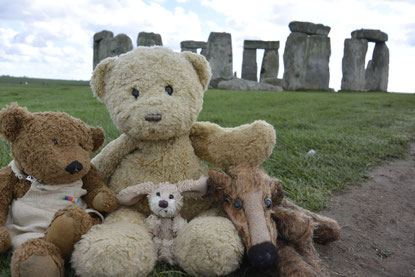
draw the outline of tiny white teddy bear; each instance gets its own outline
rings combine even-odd
[[[188,180],[182,181],[176,184],[166,183],[161,183],[155,188],[153,182],[147,182],[128,187],[120,192],[117,196],[119,204],[128,206],[136,204],[143,196],[147,195],[150,209],[154,213],[147,217],[145,221],[154,236],[153,239],[158,256],[158,261],[163,261],[173,265],[176,263],[173,251],[173,243],[178,233],[188,222],[180,216],[179,212],[183,205],[184,196],[188,196],[196,198],[205,195],[208,187],[207,182],[208,177],[203,176],[197,180]]]

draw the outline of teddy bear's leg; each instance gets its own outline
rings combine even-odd
[[[320,215],[299,207],[293,203],[285,200],[282,204],[283,207],[297,211],[298,211],[308,216],[312,219],[314,227],[313,240],[318,243],[324,244],[332,242],[340,239],[340,227],[336,221],[332,219],[325,216]]]
[[[81,277],[94,276],[128,277],[147,276],[154,268],[157,258],[151,235],[144,222],[145,217],[141,214],[133,210],[124,208],[110,214],[104,221],[103,224],[94,225],[75,245],[71,261],[77,275]]]
[[[90,215],[86,211],[76,205],[72,205],[58,211],[55,215],[45,234],[45,240],[56,245],[60,249],[62,257],[66,260],[68,260],[73,250],[74,245],[80,238],[84,234],[91,228],[92,224],[92,220]]]
[[[295,248],[289,245],[282,245],[278,250],[278,256],[279,258],[277,263],[277,267],[278,275],[276,276],[283,277],[321,277],[314,270],[312,266],[307,263],[304,259],[295,249]]]
[[[64,276],[64,262],[60,254],[60,250],[53,244],[41,239],[33,239],[24,243],[14,251],[11,262],[11,271],[13,277],[55,277]]]
[[[202,216],[192,220],[179,232],[174,244],[174,249],[177,262],[186,272],[196,276],[209,276],[224,275],[234,271],[238,268],[244,253],[244,247],[236,229],[230,220],[219,216]]]

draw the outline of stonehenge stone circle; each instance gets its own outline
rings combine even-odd
[[[218,80],[227,79],[232,79],[233,75],[232,45],[231,34],[227,33],[211,32],[209,36],[206,49],[206,53],[205,57],[209,62],[212,72],[211,85],[217,83]]]
[[[266,91],[283,91],[282,87],[269,84],[265,83],[259,83],[255,81],[241,79],[236,77],[231,78],[233,79],[226,80],[222,80],[217,84],[217,88],[222,89],[232,90],[253,91],[259,91],[257,90]]]
[[[131,40],[128,36],[124,34],[120,34],[114,37],[113,33],[109,31],[104,30],[95,34],[93,38],[94,43],[93,46],[93,70],[99,62],[108,57],[113,57],[127,52],[133,50],[133,45]]]
[[[137,41],[137,46],[163,46],[162,41],[161,35],[151,32],[141,32],[138,34]]]
[[[257,81],[257,49],[265,49],[264,53],[263,62],[261,68],[261,73],[260,80],[266,79],[277,78],[278,74],[279,66],[279,56],[278,52],[279,46],[279,41],[271,41],[249,40],[245,40],[244,44],[242,70],[241,78],[246,80]]]
[[[197,49],[201,49],[201,50],[200,54],[205,55],[206,53],[207,43],[202,41],[185,40],[187,41],[183,41],[180,43],[182,52],[187,51],[197,53]]]
[[[329,35],[330,27],[319,24],[304,22],[299,22],[295,21],[290,23],[289,28],[293,31],[288,37],[286,43],[283,57],[285,70],[284,69],[283,86],[285,90],[297,90],[301,89],[312,90],[329,90],[329,81],[330,77],[329,66],[329,61],[331,53],[331,45]]]
[[[389,50],[385,42],[388,40],[388,35],[380,30],[366,29],[362,29],[351,32],[352,39],[345,39],[344,50],[344,54],[342,62],[342,67],[343,75],[341,85],[341,91],[387,91],[389,67]],[[365,59],[368,46],[368,42],[376,42],[372,56],[372,60],[369,61],[365,70]]]

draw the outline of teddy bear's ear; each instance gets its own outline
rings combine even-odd
[[[117,197],[118,202],[122,205],[129,206],[133,205],[137,203],[146,195],[150,194],[154,188],[154,184],[151,182],[145,182],[132,186],[128,187],[120,191]]]
[[[207,176],[203,176],[196,180],[197,181],[192,180],[188,180],[182,181],[178,183],[178,187],[183,196],[187,196],[195,198],[201,197],[205,195],[207,193],[208,189],[208,178]]]
[[[10,142],[13,142],[17,137],[22,127],[23,127],[24,121],[33,118],[33,115],[24,107],[19,107],[17,103],[13,103],[0,111],[0,132],[3,137]]]
[[[103,129],[99,127],[91,127],[90,129],[92,137],[93,143],[93,148],[92,152],[96,152],[103,144],[105,139],[105,135]]]
[[[97,98],[101,100],[103,95],[105,94],[105,87],[108,81],[108,79],[117,59],[116,57],[109,57],[100,62],[96,67],[94,71],[90,82],[93,93]]]
[[[212,73],[211,75],[211,70],[210,66],[208,62],[205,58],[204,56],[190,52],[183,52],[182,55],[191,63],[199,77],[200,82],[202,85],[204,91],[207,90],[210,80]]]

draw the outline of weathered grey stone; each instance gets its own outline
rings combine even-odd
[[[257,60],[256,62],[257,57],[256,53],[256,49],[248,49],[244,48],[243,52],[242,73],[241,75],[242,79],[248,80],[257,81]]]
[[[316,24],[308,22],[307,22],[294,21],[289,23],[289,29],[293,32],[297,32],[304,33],[310,35],[317,35],[328,36],[329,33],[331,29],[329,26],[325,26],[322,24]]]
[[[373,29],[359,29],[361,30],[356,30],[351,33],[352,38],[361,39],[366,39],[371,42],[386,42],[388,39],[388,35],[385,33],[379,30]]]
[[[182,41],[181,44],[181,52],[188,51],[196,53],[197,53],[197,49],[201,49],[201,50],[200,54],[205,56],[206,49],[207,47],[207,43],[202,41],[196,41],[188,40],[186,41]]]
[[[270,78],[265,78],[261,79],[261,83],[270,84],[276,86],[282,87],[283,85],[283,79],[272,77],[268,77]]]
[[[285,90],[296,90],[300,89],[313,90],[328,90],[330,74],[328,65],[331,52],[330,38],[326,37],[327,36],[315,35],[309,36],[304,33],[293,32],[288,36],[286,43],[283,57],[285,65],[283,86]]]
[[[103,31],[94,35],[94,49],[93,66],[94,69],[98,63],[102,60],[108,57],[114,57],[132,50],[133,48],[132,41],[128,36],[124,34],[120,34],[114,37],[112,32],[107,31]]]
[[[161,46],[163,45],[161,36],[162,35],[151,32],[141,32],[138,34],[137,41],[137,46]]]
[[[278,50],[279,48],[279,41],[270,41],[252,40],[244,40],[244,49],[259,49]]]
[[[289,35],[287,39],[283,56],[284,65],[283,84],[283,88],[286,90],[295,90],[303,87],[304,69],[306,48],[307,46],[308,35],[304,33],[294,32]]]
[[[389,50],[384,42],[378,42],[375,46],[372,58],[369,62],[366,71],[365,79],[366,81],[366,90],[371,91],[387,91],[388,82],[389,64]]]
[[[270,50],[267,49],[264,51],[264,55],[261,68],[260,75],[260,82],[263,83],[263,82],[268,83],[264,81],[266,80],[271,81],[271,79],[278,79],[279,63],[279,55],[278,50]]]
[[[212,72],[212,76],[211,80],[213,81],[218,78],[226,79],[230,79],[233,77],[232,50],[232,41],[230,33],[224,33],[212,32],[209,36],[206,51],[207,52],[203,53],[209,62]]]
[[[329,61],[331,53],[331,47],[330,38],[326,36],[314,35],[308,37],[308,41],[306,50],[305,61],[305,67],[303,88],[307,89],[316,90],[329,90],[329,82],[330,78]]]
[[[253,91],[282,91],[281,87],[268,84],[264,83],[260,83],[253,81],[241,79],[234,77],[231,79],[227,80],[223,80],[218,83],[217,88],[231,90]]]
[[[368,47],[368,41],[365,39],[355,39],[346,39],[344,43],[344,55],[342,61],[342,71],[343,75],[341,83],[341,91],[361,91],[365,90],[365,59]]]

